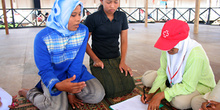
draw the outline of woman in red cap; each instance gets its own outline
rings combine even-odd
[[[161,65],[157,72],[146,72],[143,76],[142,81],[144,85],[148,87],[152,87],[149,92],[149,94],[142,95],[141,100],[144,103],[149,103],[148,110],[158,110],[161,100],[165,98],[165,99],[171,103],[171,105],[178,109],[184,109],[191,108],[191,99],[195,96],[206,93],[210,91],[215,87],[216,83],[214,77],[214,75],[207,56],[204,50],[200,44],[194,40],[189,37],[189,28],[188,24],[179,20],[173,19],[165,23],[162,30],[161,35],[154,46],[162,51],[160,62]],[[148,78],[153,78],[152,83]]]

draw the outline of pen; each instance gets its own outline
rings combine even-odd
[[[211,103],[208,103],[206,106],[206,107],[210,107]]]
[[[146,86],[143,87],[143,91],[144,95],[143,93],[144,97],[144,102],[146,98],[145,94],[145,90]],[[146,102],[145,101],[145,103],[146,103]]]

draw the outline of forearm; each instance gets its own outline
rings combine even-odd
[[[99,59],[93,51],[88,43],[87,44],[86,53],[90,56],[93,61],[97,60],[98,59]]]
[[[127,52],[128,43],[127,38],[127,30],[122,30],[121,35],[121,63],[125,63],[126,56]]]
[[[93,51],[91,47],[87,41],[86,53],[90,56],[93,61],[98,60],[99,59]],[[89,38],[90,40],[90,36],[92,35],[92,32],[89,32],[88,40]]]
[[[149,93],[148,93],[152,99],[152,97],[161,89],[158,88],[155,92]]]
[[[61,91],[69,92],[68,91],[66,88],[68,86],[61,84],[64,82],[60,82],[56,83],[54,87],[58,90]]]
[[[157,93],[159,101],[160,100],[161,100],[165,98],[165,96],[164,92],[160,92],[158,93]]]
[[[162,67],[160,67],[157,72],[157,76],[153,83],[153,84],[149,92],[150,93],[154,93],[158,91],[159,90],[164,91],[166,87],[165,83],[167,79],[167,77],[166,73]]]
[[[49,89],[49,94],[50,92],[51,96],[56,96],[60,94],[62,90],[59,90],[56,86],[57,83],[59,83],[61,82],[57,79],[51,79],[48,85],[44,85]]]
[[[61,82],[57,82],[59,83],[56,83],[54,87],[58,90],[60,91],[64,91],[64,89],[62,87]]]
[[[122,42],[121,49],[121,63],[125,63],[127,50],[127,42],[123,43]]]

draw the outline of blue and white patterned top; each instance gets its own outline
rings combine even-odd
[[[34,43],[34,56],[36,65],[40,71],[38,73],[41,77],[41,79],[45,85],[49,90],[52,97],[58,95],[63,91],[59,91],[54,88],[55,84],[73,76],[76,75],[76,79],[72,82],[77,82],[86,81],[91,79],[95,77],[89,73],[84,65],[83,66],[83,61],[86,49],[89,32],[87,27],[81,23],[76,31],[70,31],[65,27],[68,23],[69,18],[72,12],[76,6],[82,3],[77,0],[56,0],[54,6],[61,6],[61,11],[66,14],[58,14],[56,12],[52,12],[52,16],[47,20],[53,20],[47,24],[47,27],[42,30],[36,35]],[[41,89],[40,82],[35,86]],[[70,7],[75,7],[68,11],[67,11]],[[57,14],[53,17],[53,13]],[[69,17],[61,17],[68,15]],[[56,9],[53,7],[52,11]],[[62,20],[57,19],[62,18]],[[64,3],[65,5],[61,4]]]
[[[95,77],[93,76],[88,72],[86,67],[82,64],[83,62],[84,57],[87,44],[88,36],[88,28],[82,24],[80,24],[75,34],[69,37],[65,37],[63,36],[57,31],[48,27],[45,28],[39,32],[36,36],[34,44],[34,56],[36,65],[39,69],[39,73],[38,73],[41,77],[41,79],[46,86],[49,90],[52,96],[57,95],[62,92],[60,91],[54,91],[52,90],[55,84],[67,78],[74,76],[72,75],[76,75],[76,80],[73,81],[76,82],[86,81]]]
[[[51,62],[55,64],[58,64],[71,59],[74,59],[78,52],[80,47],[82,44],[84,40],[86,33],[86,31],[80,30],[78,30],[76,34],[75,32],[75,35],[68,37],[63,37],[56,34],[53,34],[49,36],[45,36],[43,39],[47,46],[48,50],[48,51],[51,55]]]

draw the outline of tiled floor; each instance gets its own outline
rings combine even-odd
[[[35,65],[33,57],[33,43],[35,35],[43,28],[24,28],[22,29],[9,29],[9,35],[5,35],[5,30],[0,30],[0,87],[4,88],[7,91],[12,95],[16,95],[18,90],[22,88],[30,88],[34,87],[37,82],[38,82],[40,78],[37,73],[38,71]],[[160,50],[153,47],[154,44],[160,35],[163,23],[154,23],[148,24],[148,28],[145,28],[143,23],[139,23],[135,24],[129,24],[128,39],[128,49],[126,62],[133,70],[134,76],[141,76],[145,71],[150,70],[157,70],[159,67]],[[216,81],[220,80],[220,30],[220,26],[200,25],[199,28],[199,34],[193,34],[193,24],[189,24],[191,29],[190,33],[192,38],[196,40],[202,44],[210,60],[210,63],[214,73],[215,73],[215,77]],[[89,57],[86,55],[84,63],[88,68]]]

